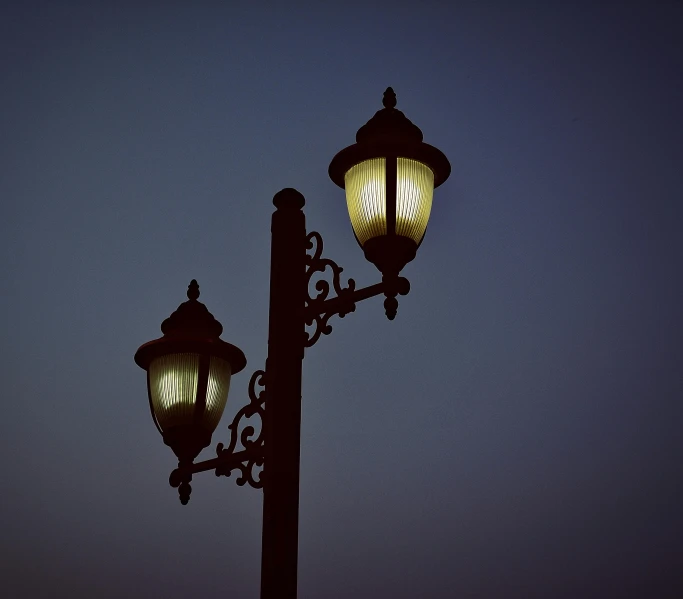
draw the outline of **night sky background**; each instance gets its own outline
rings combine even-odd
[[[683,234],[683,5],[679,2],[412,2],[285,3],[237,2],[25,2],[5,3],[0,14],[0,147],[2,486],[0,502],[1,595],[10,598],[256,598],[259,591],[262,493],[208,473],[194,477],[191,503],[183,508],[167,479],[176,462],[149,418],[144,372],[132,362],[137,346],[160,335],[159,325],[183,300],[190,279],[199,280],[202,300],[226,328],[222,338],[244,349],[248,368],[233,379],[225,415],[204,458],[228,438],[227,425],[246,400],[249,374],[265,365],[272,196],[285,186],[304,193],[308,228],[323,233],[326,254],[362,287],[380,280],[354,240],[343,194],[326,175],[331,158],[380,107],[384,88],[394,86],[399,107],[452,162],[452,176],[435,194],[432,219],[416,260],[403,271],[413,284],[393,323],[385,320],[381,297],[367,300],[308,351],[304,363],[300,512],[299,597],[305,599],[683,597]]]

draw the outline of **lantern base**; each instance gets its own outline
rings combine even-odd
[[[415,258],[418,245],[410,238],[398,235],[385,235],[372,238],[366,241],[364,245],[362,246],[366,259],[375,265],[383,275],[390,277],[398,275],[408,262],[412,261]]]
[[[172,449],[181,464],[192,463],[202,450],[210,445],[212,434],[213,433],[198,425],[194,424],[171,427],[163,432],[163,437],[164,443]]]
[[[373,238],[365,242],[363,248],[366,258],[378,268],[383,275],[384,293],[386,297],[384,304],[387,317],[391,320],[395,318],[398,306],[397,295],[405,295],[409,290],[408,280],[398,276],[406,264],[415,258],[418,245],[411,238],[395,235],[386,235]]]

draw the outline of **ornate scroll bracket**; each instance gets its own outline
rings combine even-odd
[[[264,441],[265,405],[266,398],[265,383],[266,372],[262,370],[258,370],[253,373],[249,383],[248,392],[250,403],[243,407],[235,416],[232,423],[228,427],[231,432],[229,447],[225,448],[222,443],[218,444],[216,450],[218,458],[221,462],[215,469],[216,476],[230,476],[233,470],[239,469],[241,473],[236,482],[240,487],[246,483],[255,488],[262,488],[263,484],[262,475],[262,470],[256,471],[256,477],[254,468],[262,468],[264,464],[264,455],[263,451]],[[250,425],[246,426],[239,432],[240,421],[243,417],[248,419],[257,414],[262,422],[257,436],[254,427]],[[244,450],[235,453],[238,439]],[[243,455],[250,457],[237,461],[231,458]],[[256,392],[256,386],[262,387],[261,391]]]
[[[341,286],[341,274],[343,269],[330,259],[322,258],[323,242],[321,235],[317,232],[313,231],[306,236],[307,250],[313,250],[312,254],[306,253],[306,276],[307,292],[305,300],[306,326],[314,326],[312,333],[306,332],[305,347],[310,347],[315,344],[322,334],[329,335],[333,329],[328,322],[333,315],[338,314],[342,318],[349,313],[355,311],[355,303],[352,296],[355,290],[355,283],[354,279],[349,279],[346,287]],[[317,280],[314,286],[318,294],[312,297],[310,287],[313,276],[317,273],[323,273],[329,267],[332,271],[332,286],[336,294],[334,306],[330,306],[327,300],[331,290],[330,283],[324,279]]]
[[[240,475],[235,481],[240,487],[247,483],[254,488],[263,488],[263,482],[265,401],[266,402],[265,382],[266,374],[264,370],[258,370],[253,373],[249,383],[248,392],[250,402],[239,410],[228,428],[231,432],[230,441],[227,448],[220,442],[216,448],[217,458],[193,464],[181,464],[171,474],[169,480],[171,486],[178,489],[182,505],[188,504],[191,492],[190,482],[194,473],[215,469],[215,475],[229,477],[234,470],[240,470]],[[248,420],[257,414],[261,421],[257,434],[255,427],[250,424],[243,426],[242,418]],[[264,388],[257,392],[257,386]]]
[[[321,234],[312,231],[307,237],[307,250],[314,250],[312,255],[307,253],[306,258],[306,272],[307,294],[305,300],[305,325],[314,327],[312,331],[306,333],[304,347],[312,347],[322,335],[329,335],[333,329],[328,320],[336,314],[342,319],[349,313],[355,311],[356,303],[365,299],[382,294],[388,296],[384,304],[387,317],[391,320],[395,317],[398,304],[396,295],[406,295],[410,289],[409,281],[405,278],[396,276],[384,277],[381,283],[356,290],[354,280],[349,278],[347,287],[341,287],[341,273],[343,269],[330,259],[322,258],[323,244]],[[329,282],[323,279],[317,280],[314,287],[318,293],[314,298],[310,291],[312,277],[317,273],[323,273],[329,267],[332,271],[332,285],[337,297],[328,298],[331,288]]]

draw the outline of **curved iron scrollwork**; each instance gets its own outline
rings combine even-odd
[[[181,464],[170,474],[169,481],[171,486],[178,489],[180,500],[183,505],[188,503],[192,489],[190,484],[193,474],[214,469],[216,476],[230,476],[233,470],[240,470],[240,476],[235,480],[240,487],[248,483],[256,489],[263,487],[264,443],[264,431],[266,395],[265,384],[266,373],[262,370],[258,370],[253,373],[249,383],[248,393],[250,402],[238,411],[228,428],[231,432],[230,442],[227,448],[220,442],[216,448],[217,458],[193,464],[189,463]],[[262,423],[257,434],[253,425],[246,425],[240,430],[243,418],[249,419],[257,414],[260,418]],[[264,388],[257,392],[256,386]]]
[[[235,481],[237,485],[244,486],[247,482],[252,488],[259,489],[263,487],[263,474],[264,456],[261,455],[250,458],[243,462],[236,462],[223,464],[216,467],[215,476],[223,476],[230,477],[233,470],[239,469],[240,475]]]
[[[236,480],[237,484],[241,486],[248,483],[255,488],[263,488],[262,470],[256,470],[263,467],[264,461],[264,456],[261,450],[264,444],[265,403],[266,399],[265,381],[266,373],[262,370],[258,370],[253,373],[249,383],[248,392],[250,402],[238,411],[232,422],[228,427],[231,432],[231,438],[227,449],[221,442],[217,446],[216,451],[219,462],[215,469],[216,476],[230,476],[233,470],[239,469],[241,474]],[[257,414],[261,420],[261,425],[257,435],[254,426],[249,425],[244,427],[240,433],[240,421],[244,418],[248,419]],[[235,452],[238,442],[243,447],[243,451]],[[256,386],[263,388],[257,393]],[[241,459],[231,459],[232,457]]]
[[[355,310],[355,303],[352,298],[355,288],[355,283],[354,279],[349,279],[346,287],[341,286],[341,274],[343,269],[330,259],[322,258],[323,242],[321,235],[317,232],[313,231],[306,236],[307,250],[313,250],[313,254],[307,253],[306,258],[306,272],[307,294],[305,299],[306,311],[306,326],[314,326],[312,333],[306,332],[305,347],[310,347],[315,344],[322,334],[327,335],[333,330],[328,321],[336,313],[342,318],[347,314]],[[331,291],[330,283],[324,279],[317,280],[314,287],[318,294],[312,297],[310,287],[313,276],[317,273],[322,274],[329,267],[332,272],[332,287],[336,294],[337,303],[334,310],[326,310],[323,306]]]
[[[263,444],[263,427],[262,425],[258,435],[254,440],[255,430],[253,426],[246,426],[239,434],[239,425],[242,418],[244,417],[248,419],[257,413],[261,418],[262,424],[265,414],[264,410],[265,394],[265,379],[266,373],[262,370],[257,370],[252,374],[248,388],[249,403],[238,411],[228,428],[231,432],[231,439],[227,448],[220,442],[217,447],[217,454],[233,454],[237,446],[238,439],[244,449],[248,450],[253,446],[259,446]],[[256,386],[263,387],[257,394],[256,390]]]

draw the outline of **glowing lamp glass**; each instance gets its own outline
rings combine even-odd
[[[386,201],[386,158],[375,158],[360,163],[349,169],[345,175],[345,186],[347,203],[349,214],[355,234],[362,247],[369,239],[387,234]],[[405,158],[397,158],[396,202],[396,234],[412,239],[418,245],[425,233],[431,210],[434,185],[434,174],[431,169],[421,162]]]
[[[174,427],[193,423],[198,390],[200,355],[195,353],[181,353],[162,356],[153,360],[149,367],[149,387],[154,412],[160,427],[164,431]],[[210,357],[208,382],[206,393],[206,404],[200,421],[201,427],[212,433],[218,424],[226,404],[231,378],[231,368],[229,363],[222,358]]]

